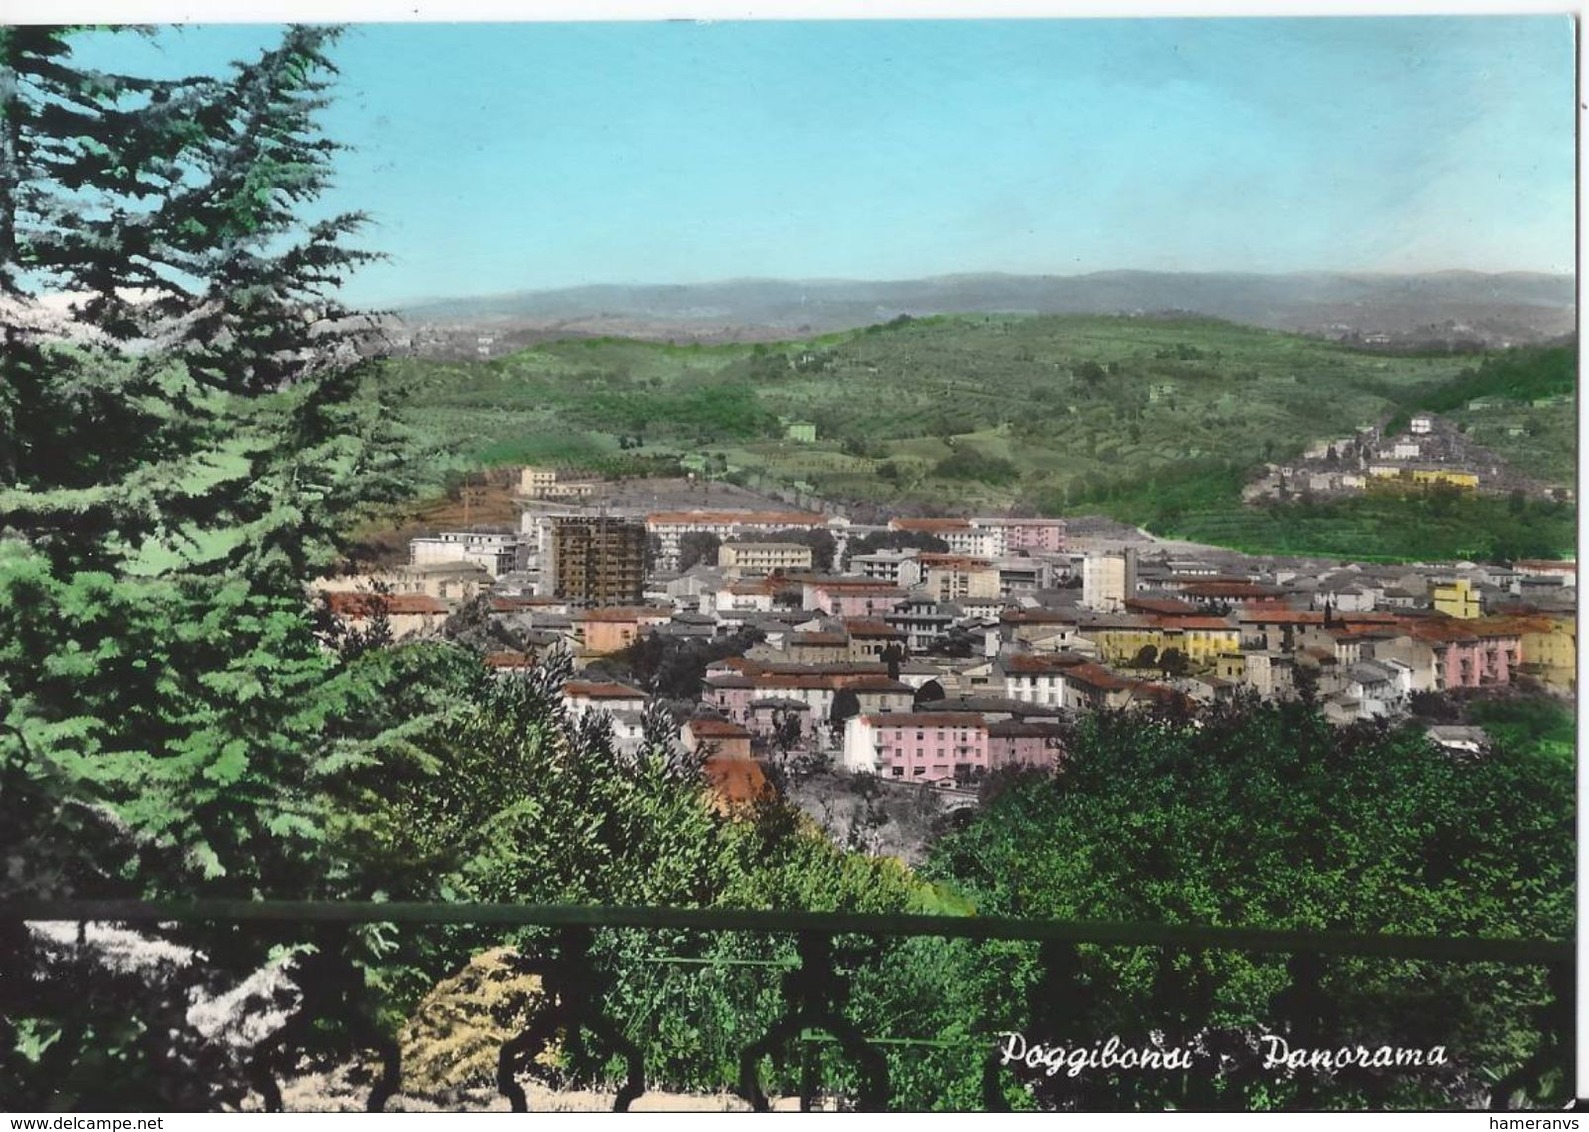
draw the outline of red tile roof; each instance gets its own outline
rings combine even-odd
[[[535,663],[535,659],[532,655],[521,652],[510,651],[491,652],[485,656],[484,661],[487,667],[503,669],[529,667]]]
[[[828,520],[824,515],[802,512],[714,511],[666,511],[647,514],[645,521],[648,525],[703,525],[793,527],[800,526],[825,526]]]
[[[898,531],[932,533],[955,530],[968,530],[972,528],[971,522],[964,518],[896,518],[890,521],[889,529]]]
[[[1236,632],[1236,627],[1224,619],[1215,617],[1184,617],[1160,616],[1158,620],[1159,625],[1167,629],[1177,629],[1187,631],[1206,630]]]
[[[1103,666],[1090,663],[1084,663],[1072,667],[1066,674],[1066,680],[1096,689],[1108,691],[1126,689],[1140,686],[1138,682],[1122,678]]]
[[[389,615],[444,615],[449,611],[446,603],[437,598],[422,594],[397,594],[387,595],[359,592],[331,592],[325,594],[329,608],[336,615],[353,618],[371,617],[379,610]]]
[[[880,637],[897,638],[905,636],[903,632],[879,620],[859,618],[849,618],[842,621],[847,632],[853,637]]]
[[[845,633],[820,631],[816,632],[794,633],[789,640],[790,647],[844,647],[848,645],[849,639]]]
[[[646,698],[646,693],[638,689],[616,682],[576,681],[568,681],[564,686],[564,695],[570,698],[595,699],[617,699]]]
[[[728,720],[711,717],[701,717],[689,720],[686,726],[697,739],[748,739],[752,737],[752,733],[740,724]]]
[[[1198,607],[1192,603],[1174,599],[1140,598],[1126,598],[1124,604],[1128,610],[1142,613],[1165,614],[1194,614],[1198,612]]]
[[[870,725],[881,728],[922,729],[933,727],[986,730],[986,722],[981,716],[968,713],[944,712],[920,712],[916,713],[890,713],[868,714],[861,717]]]
[[[704,777],[710,787],[722,801],[731,804],[750,803],[771,792],[772,788],[759,763],[753,759],[724,756],[714,756],[707,759],[703,766]]]

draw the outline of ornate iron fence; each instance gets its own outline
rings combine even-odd
[[[1554,1073],[1570,1092],[1574,1063],[1575,972],[1572,943],[1557,940],[1398,936],[1131,923],[1020,920],[953,916],[582,906],[317,902],[62,900],[0,903],[0,935],[32,920],[80,923],[266,925],[336,927],[378,924],[414,927],[458,925],[505,929],[550,928],[552,942],[518,964],[521,970],[540,975],[548,1005],[499,1050],[496,1087],[516,1111],[527,1111],[527,1098],[517,1078],[526,1061],[561,1034],[581,1031],[625,1066],[613,1108],[622,1112],[647,1089],[641,1051],[600,1008],[603,975],[591,957],[597,929],[746,933],[794,939],[794,959],[737,962],[779,973],[782,1015],[740,1053],[735,1091],[758,1111],[771,1107],[760,1078],[762,1060],[787,1048],[801,1049],[800,1099],[808,1109],[821,1086],[812,1049],[837,1047],[857,1071],[851,1103],[863,1110],[885,1110],[892,1099],[885,1047],[950,1045],[934,1039],[868,1038],[849,1017],[849,981],[835,960],[835,939],[858,936],[883,941],[913,937],[1036,942],[1041,975],[1033,1000],[1051,1018],[1076,999],[1080,945],[1156,948],[1163,957],[1221,951],[1285,955],[1288,986],[1282,997],[1302,1039],[1325,1013],[1320,983],[1326,958],[1348,956],[1458,964],[1484,963],[1545,970],[1549,994],[1532,1019],[1542,1039],[1530,1058],[1510,1072],[1493,1074],[1492,1107],[1504,1107],[1528,1083]],[[334,1013],[358,1047],[377,1052],[381,1066],[365,1107],[379,1112],[400,1086],[399,1045],[349,993],[333,998],[306,996],[286,1023],[252,1051],[251,1079],[272,1112],[282,1107],[276,1075],[288,1069],[319,1019]],[[985,1107],[1003,1108],[1004,1061],[990,1036],[980,1052]],[[304,960],[329,967],[304,982],[319,987],[336,986],[356,972],[333,969],[340,958],[326,949]],[[661,955],[655,962],[683,964],[736,962]]]

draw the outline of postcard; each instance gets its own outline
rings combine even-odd
[[[20,1114],[359,1111],[1394,1111],[1564,1108],[1574,1101],[1577,441],[1575,24],[1566,14],[1288,17],[504,21],[0,26],[0,1107]]]

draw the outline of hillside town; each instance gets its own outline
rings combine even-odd
[[[1081,712],[1162,708],[1188,713],[1247,694],[1270,700],[1309,696],[1337,724],[1404,714],[1421,693],[1485,695],[1524,685],[1568,697],[1576,691],[1576,564],[1556,561],[1387,565],[1247,555],[1215,548],[1163,543],[1126,528],[1078,536],[1063,519],[998,516],[902,518],[865,526],[837,513],[750,507],[647,507],[647,493],[551,468],[524,468],[518,478],[519,529],[445,531],[412,540],[406,567],[317,582],[343,631],[361,634],[378,622],[390,639],[439,634],[468,608],[484,617],[487,664],[500,673],[522,672],[556,649],[571,656],[576,673],[563,694],[572,714],[606,713],[621,751],[646,743],[645,712],[652,700],[668,707],[682,747],[707,754],[713,772],[755,791],[770,760],[952,792],[1015,764],[1050,767],[1063,759],[1063,724]],[[699,683],[677,688],[633,675],[623,660],[645,641],[698,661]],[[1432,725],[1430,738],[1453,751],[1479,751],[1487,737],[1475,727]]]
[[[1362,425],[1350,435],[1318,441],[1291,462],[1266,464],[1265,473],[1245,486],[1243,500],[1327,499],[1361,493],[1400,494],[1438,488],[1461,494],[1521,495],[1563,501],[1574,499],[1572,484],[1543,483],[1524,475],[1472,439],[1472,432],[1437,414],[1421,413],[1411,416],[1403,430],[1389,432],[1376,425]],[[1551,397],[1534,402],[1535,409],[1570,405],[1570,397]],[[1477,412],[1494,406],[1488,400],[1469,401],[1468,409]],[[1522,436],[1523,425],[1510,425],[1508,429]]]

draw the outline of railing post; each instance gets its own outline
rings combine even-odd
[[[600,996],[599,981],[589,954],[594,939],[590,927],[572,927],[559,931],[556,956],[538,961],[521,960],[514,965],[523,972],[541,974],[550,1008],[540,1013],[525,1030],[503,1044],[498,1057],[497,1083],[499,1092],[508,1099],[513,1112],[528,1112],[527,1097],[515,1078],[518,1066],[525,1055],[547,1046],[560,1029],[575,1037],[582,1028],[625,1058],[627,1075],[615,1098],[613,1112],[627,1111],[631,1103],[645,1091],[643,1058],[638,1048],[596,1006]]]
[[[1029,1040],[1048,1046],[1065,1043],[1076,1031],[1078,1022],[1087,1016],[1091,1000],[1079,979],[1081,959],[1076,944],[1068,941],[1044,940],[1039,944],[1037,956],[1039,974],[1028,990],[1026,1001],[1026,1030]],[[1002,1053],[997,1049],[990,1053],[984,1065],[983,1082],[984,1106],[991,1111],[1009,1111],[1002,1089]]]
[[[305,1051],[318,1044],[315,1026],[317,1019],[340,1016],[346,1025],[350,1049],[372,1049],[380,1055],[381,1071],[364,1106],[367,1112],[382,1112],[386,1101],[399,1090],[401,1079],[401,1049],[394,1038],[379,1029],[365,999],[363,977],[347,955],[348,926],[336,925],[325,931],[315,949],[302,960],[294,975],[303,996],[298,1008],[277,1031],[255,1046],[246,1069],[251,1083],[261,1092],[266,1112],[282,1112],[282,1097],[275,1078],[275,1064],[287,1050]]]
[[[800,1037],[804,1028],[824,1031],[833,1036],[844,1053],[857,1063],[863,1074],[858,1106],[863,1111],[883,1111],[889,1098],[889,1076],[886,1058],[869,1044],[842,1012],[849,996],[847,983],[834,969],[831,934],[805,930],[796,937],[801,966],[785,974],[781,984],[786,1013],[759,1039],[741,1051],[739,1095],[749,1102],[755,1111],[769,1111],[770,1105],[759,1081],[759,1061],[771,1052]],[[808,1092],[808,1082],[802,1081],[802,1092]]]
[[[1540,1103],[1575,1096],[1576,1046],[1576,970],[1571,960],[1549,964],[1547,968],[1548,999],[1534,1012],[1541,1035],[1541,1043],[1530,1058],[1495,1085],[1491,1095],[1490,1110],[1507,1110],[1513,1094],[1521,1091],[1529,1098]],[[1555,1089],[1544,1088],[1544,1082],[1553,1070],[1561,1076],[1563,1082]],[[1531,1093],[1530,1086],[1540,1086]]]

